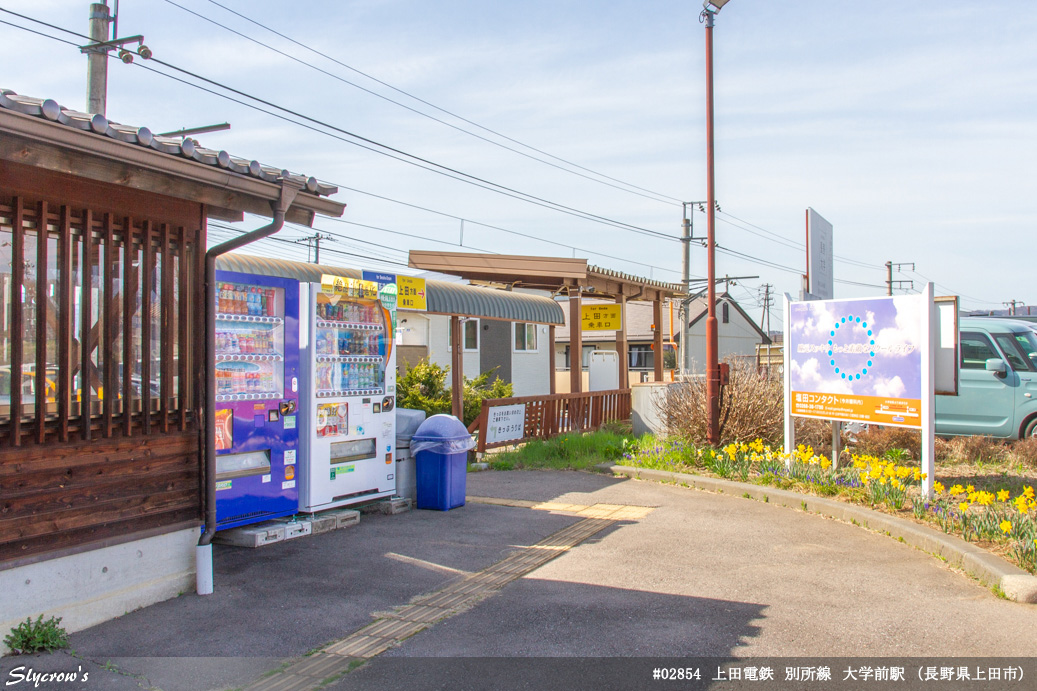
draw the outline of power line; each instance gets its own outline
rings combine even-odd
[[[367,146],[223,94],[139,63],[133,63],[147,70],[285,121],[421,168],[523,201],[588,220],[604,223],[620,229],[678,242],[676,237],[585,212],[521,192],[435,163],[379,143],[335,126],[264,100],[158,59],[152,58],[155,63],[215,86],[329,129],[371,144]],[[766,266],[793,273],[801,273],[796,269],[744,253],[717,246],[718,251]],[[576,250],[581,249],[518,232],[482,224],[500,230],[529,238],[563,246]],[[9,25],[71,45],[76,44],[17,25]],[[16,15],[74,35],[79,34],[21,15]],[[587,250],[579,250],[622,261],[632,260]],[[633,263],[675,273],[679,273],[671,269],[638,262]],[[760,228],[765,232],[780,238],[775,234]],[[733,216],[739,222],[747,223]]]
[[[149,61],[259,103],[360,141],[336,137],[347,143],[444,176],[512,198],[583,219],[650,236],[676,241],[676,238],[663,233],[584,211],[497,183],[424,158],[349,131],[318,119],[247,93],[159,59],[152,57]],[[172,76],[141,64],[144,69],[169,77]],[[212,93],[226,98],[225,94]],[[328,132],[317,130],[331,136]]]
[[[236,16],[336,64],[429,107],[496,136],[575,168],[624,186],[620,187],[541,159],[470,131],[397,101],[338,76],[224,25],[210,18],[181,6],[171,0],[166,2],[248,40],[379,98],[491,144],[572,174],[633,194],[668,204],[678,205],[682,202],[677,198],[628,183],[559,157],[527,144],[445,109],[349,65],[325,53],[298,41],[214,0],[209,2]],[[639,194],[635,189],[648,194]]]

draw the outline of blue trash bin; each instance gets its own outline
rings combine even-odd
[[[465,504],[467,453],[474,445],[472,438],[462,422],[453,416],[441,414],[427,418],[415,431],[411,440],[411,450],[415,457],[416,467],[416,491],[417,508],[446,511]]]

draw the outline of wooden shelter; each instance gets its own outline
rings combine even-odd
[[[180,531],[195,541],[203,513],[202,423],[204,379],[203,265],[208,217],[241,221],[244,211],[269,215],[286,183],[301,189],[287,215],[290,220],[309,224],[317,213],[340,216],[345,205],[325,199],[335,188],[222,152],[204,149],[191,140],[153,136],[147,128],[128,127],[63,108],[53,101],[24,97],[0,90],[0,418],[0,571]],[[46,611],[49,594],[33,591],[28,578],[24,592],[6,594],[30,611]],[[89,624],[91,615],[69,615],[65,624],[73,628]],[[102,593],[82,592],[96,614]],[[128,586],[111,577],[113,592]],[[120,615],[126,607],[116,601],[112,606]],[[11,613],[3,608],[0,623]]]
[[[632,300],[653,302],[653,340],[656,353],[663,351],[663,299],[682,294],[682,286],[638,277],[590,265],[586,259],[534,256],[422,251],[412,250],[409,255],[410,267],[460,276],[465,279],[503,285],[509,288],[525,288],[545,290],[557,295],[563,293],[569,296],[570,324],[581,324],[581,296],[592,295],[597,298],[612,298],[621,307]],[[620,382],[627,382],[628,370],[626,329],[624,324],[616,333],[617,350],[619,354]],[[570,369],[571,391],[576,394],[583,390],[580,367]],[[571,338],[571,352],[580,353],[582,346],[581,329],[573,328]],[[551,359],[550,368],[554,371],[555,329],[553,324],[549,330]],[[454,316],[451,329],[453,343],[460,341],[460,322]],[[663,380],[663,363],[660,357],[655,359],[654,372],[657,381]],[[552,377],[552,394],[556,393]],[[460,349],[454,348],[455,358]]]

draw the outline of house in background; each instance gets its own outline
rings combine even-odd
[[[624,304],[623,322],[626,330],[628,359],[628,384],[654,380],[655,351],[654,344],[654,305],[650,302],[629,301]],[[569,372],[572,366],[568,302],[567,298],[559,298],[566,316],[566,324],[557,328],[555,361],[557,367],[556,381],[560,391],[568,391]],[[675,330],[679,333],[680,328],[678,308],[680,302],[666,299],[663,304],[663,318],[661,326],[663,333],[664,371],[677,369],[677,351],[673,336]],[[616,331],[583,331],[579,366],[584,370],[583,377],[586,383],[588,365],[591,353],[596,350],[618,351]],[[594,298],[582,298],[583,305],[615,305],[613,301]],[[672,375],[668,373],[664,375],[667,380],[672,379]]]
[[[717,296],[716,313],[718,328],[718,351],[720,361],[733,358],[756,362],[757,346],[771,344],[771,340],[768,336],[729,294],[725,292]],[[705,326],[708,309],[708,301],[704,296],[691,301],[688,312],[689,316],[688,339],[685,352],[686,368],[691,374],[701,374],[705,372],[706,353],[706,333]]]
[[[771,340],[728,293],[717,296],[717,309],[719,357],[721,361],[732,358],[746,358],[755,361],[758,346],[770,344]],[[655,360],[653,341],[653,307],[651,303],[631,301],[625,304],[624,317],[628,342],[628,383],[654,381],[653,371]],[[705,329],[708,301],[703,297],[692,300],[689,306],[689,331],[687,359],[687,370],[693,374],[703,374],[706,357]],[[681,332],[678,300],[667,300],[663,306],[663,350],[665,379],[672,379],[671,371],[678,368]],[[617,350],[615,331],[584,331],[580,365],[584,372],[584,380],[591,352],[595,350]],[[559,372],[568,372],[571,367],[570,331],[568,321],[569,309],[562,309],[566,316],[566,324],[558,328],[556,336],[556,361]],[[612,304],[606,300],[584,298],[584,304]],[[568,382],[568,375],[561,375],[556,377],[561,390],[566,390],[564,382]]]
[[[486,371],[494,370],[492,375],[512,384],[515,396],[546,395],[551,393],[552,368],[549,327],[564,322],[560,306],[540,291],[508,291],[456,282],[427,280],[428,311],[399,310],[397,316],[397,361],[400,374],[424,359],[445,368],[451,367],[453,354],[450,339],[451,315],[461,315],[462,374],[471,379]]]

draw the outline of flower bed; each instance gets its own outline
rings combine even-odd
[[[648,436],[625,442],[620,464],[676,472],[707,473],[720,477],[805,492],[861,504],[938,527],[946,532],[980,544],[1008,558],[1031,573],[1037,572],[1037,502],[1033,485],[1019,485],[1015,494],[1005,487],[977,490],[973,484],[954,483],[948,488],[935,480],[933,498],[923,498],[921,491],[922,471],[908,462],[905,453],[894,451],[881,458],[868,455],[855,455],[851,465],[836,468],[829,458],[814,453],[811,447],[800,445],[791,455],[773,449],[758,439],[750,443],[734,442],[720,449],[692,444],[675,439],[658,439]]]

